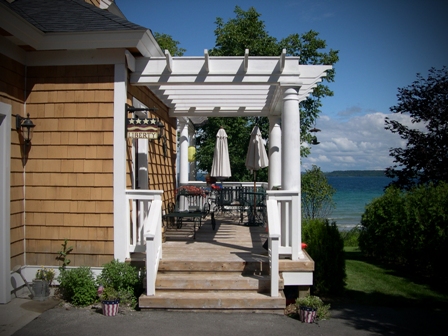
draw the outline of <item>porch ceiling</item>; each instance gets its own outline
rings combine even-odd
[[[170,108],[170,117],[177,117],[185,116],[202,119],[206,117],[253,116],[259,116],[280,115],[282,104],[282,87],[293,87],[300,88],[299,93],[300,100],[305,99],[331,66],[315,65],[299,65],[299,57],[286,57],[285,51],[278,57],[249,57],[248,49],[245,56],[237,57],[211,57],[205,49],[204,57],[173,57],[166,51],[166,57],[139,58],[135,59],[135,71],[131,74],[130,83],[134,85],[145,85],[163,102]]]

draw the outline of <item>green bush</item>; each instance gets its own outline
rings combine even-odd
[[[330,224],[328,220],[320,219],[304,220],[302,226],[302,241],[308,243],[307,251],[315,263],[313,286],[312,291],[319,295],[341,294],[345,286],[345,281],[346,277],[344,251],[343,252],[344,243],[335,222]]]
[[[61,270],[58,280],[60,284],[59,289],[63,299],[71,303],[76,306],[86,306],[95,302],[97,294],[97,288],[93,273],[89,267],[80,267],[78,268]]]
[[[127,263],[116,260],[112,260],[112,261],[104,265],[101,273],[97,279],[98,284],[104,285],[104,288],[110,287],[116,290],[119,294],[120,302],[123,304],[127,304],[131,306],[135,306],[141,285],[141,281],[138,269]]]
[[[410,267],[416,272],[447,282],[448,278],[445,274],[446,257],[448,253],[448,183],[441,183],[436,186],[432,185],[416,187],[406,192],[392,187],[388,188],[383,196],[376,199],[367,206],[361,221],[362,226],[359,241],[361,251],[379,260]]]
[[[359,245],[358,238],[359,240],[360,230],[359,226],[357,226],[347,231],[340,231],[340,234],[343,240],[345,248],[346,247],[358,247]]]

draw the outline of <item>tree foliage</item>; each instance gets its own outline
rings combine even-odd
[[[413,124],[418,123],[425,125],[425,131],[409,127],[389,118],[385,120],[387,130],[399,134],[401,138],[407,141],[405,148],[392,148],[389,155],[394,157],[394,165],[386,169],[386,176],[397,179],[391,183],[402,189],[408,189],[416,184],[426,184],[430,182],[438,183],[440,181],[448,182],[448,142],[448,68],[444,67],[440,70],[430,68],[428,78],[423,78],[421,74],[417,74],[417,80],[410,85],[399,89],[398,98],[398,104],[390,109],[392,113],[409,114]]]
[[[208,122],[202,126],[201,130],[197,133],[196,144],[202,149],[197,151],[196,156],[198,163],[198,168],[202,170],[209,171],[212,165],[214,151],[216,140],[216,134],[222,126],[228,135],[228,143],[239,144],[234,146],[229,145],[229,153],[232,175],[232,179],[239,181],[252,181],[253,177],[252,173],[246,169],[245,164],[246,154],[249,143],[249,137],[246,135],[251,133],[251,129],[245,118],[209,118]],[[262,181],[267,181],[267,167],[257,172],[257,180]],[[209,138],[213,138],[213,141],[209,141]]]
[[[343,240],[335,222],[330,223],[327,219],[311,219],[303,221],[302,229],[302,240],[308,244],[307,252],[315,262],[315,270],[313,273],[313,282],[312,293],[319,295],[336,295],[341,293],[345,287],[346,273],[344,250],[343,251],[344,244]]]
[[[447,227],[448,209],[448,183],[442,181],[436,185],[432,184],[415,186],[406,192],[393,186],[387,188],[384,194],[367,205],[361,220],[361,229],[359,239],[359,246],[362,252],[379,260],[384,261],[408,268],[411,272],[425,276],[446,286],[448,282],[448,275],[446,271],[446,257],[448,253],[448,231]]]
[[[319,218],[326,219],[334,208],[334,203],[332,198],[335,192],[335,190],[329,183],[324,173],[317,166],[313,165],[312,169],[308,170],[302,175],[301,184],[301,189],[302,193],[301,197],[302,207],[302,217],[306,219],[312,219]]]
[[[162,50],[168,50],[172,56],[183,56],[183,55],[186,51],[186,49],[181,48],[178,46],[180,43],[172,38],[170,35],[156,32],[154,32],[154,37]]]
[[[252,7],[245,11],[238,6],[234,9],[235,17],[226,22],[221,18],[217,17],[215,33],[216,38],[215,47],[208,52],[213,56],[243,56],[247,48],[252,56],[280,56],[282,49],[286,49],[288,56],[300,56],[300,64],[324,64],[331,65],[336,63],[339,59],[337,51],[331,49],[327,51],[326,42],[318,37],[318,33],[311,30],[303,35],[293,34],[279,41],[267,32],[264,22],[260,19],[261,15]],[[243,122],[237,122],[245,125],[246,131],[241,134],[242,128],[225,128],[228,135],[229,150],[234,147],[243,147],[244,152],[236,150],[229,154],[232,167],[232,179],[240,180],[241,176],[251,177],[244,164],[247,147],[252,127],[256,124],[260,127],[264,139],[268,139],[269,131],[269,123],[266,117],[245,117]],[[301,115],[301,142],[310,142],[312,136],[308,131],[314,124],[320,112],[321,98],[334,94],[326,85],[319,83],[308,99],[300,103]],[[210,171],[213,155],[216,131],[215,127],[202,126],[200,132],[197,153],[198,167],[203,170]],[[327,82],[334,82],[334,70],[329,70],[323,80]],[[301,146],[301,156],[309,155],[309,147]],[[263,171],[257,174],[262,181],[267,181],[267,173]],[[208,122],[214,125],[218,124],[225,118],[215,121],[210,117]]]

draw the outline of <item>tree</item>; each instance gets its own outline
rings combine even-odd
[[[279,41],[274,37],[270,36],[266,30],[264,22],[259,19],[261,15],[252,7],[245,11],[236,5],[234,12],[236,17],[225,22],[222,18],[217,17],[215,33],[216,38],[215,47],[208,52],[213,56],[241,56],[245,54],[245,49],[249,49],[251,56],[277,56],[281,54],[282,49],[286,49],[287,55],[300,56],[300,64],[335,64],[338,60],[338,52],[331,49],[326,53],[326,42],[318,37],[318,33],[310,31],[302,35],[293,34]],[[314,124],[320,112],[321,98],[334,94],[325,84],[318,84],[313,93],[309,98],[301,103],[301,136],[302,142],[310,142],[312,136],[308,131]],[[260,127],[264,140],[269,138],[269,123],[266,117],[248,117],[244,119],[249,131],[243,134],[237,134],[241,129],[225,128],[229,138],[229,148],[240,147],[244,144],[248,144],[252,127],[256,124]],[[213,153],[216,133],[214,128],[201,127],[201,146],[197,148],[198,168],[208,171],[212,165],[200,160],[213,157]],[[241,173],[246,169],[241,156],[236,157],[230,154],[230,159],[232,166],[232,179],[237,179],[237,176],[245,176],[251,181],[251,174]],[[329,70],[323,80],[329,82],[334,81],[334,70]],[[263,169],[257,175],[261,181],[267,181],[267,170]],[[309,155],[309,148],[301,145],[301,156]],[[209,123],[214,123],[213,118],[209,118]],[[242,154],[244,159],[246,152],[237,154]],[[238,175],[234,175],[233,171],[238,172]]]
[[[319,218],[326,219],[334,208],[334,203],[332,198],[336,190],[329,184],[325,175],[317,166],[313,165],[312,169],[308,170],[302,175],[301,184],[301,189],[302,193],[301,197],[302,207],[302,217],[306,219],[312,219]]]
[[[390,109],[393,113],[409,114],[413,124],[418,123],[425,126],[425,131],[409,127],[389,118],[385,118],[386,129],[399,134],[401,138],[407,141],[405,148],[392,148],[389,155],[394,157],[394,165],[386,169],[386,176],[396,179],[391,183],[401,189],[410,189],[413,185],[426,184],[432,182],[436,184],[441,181],[448,182],[448,137],[448,68],[444,67],[440,70],[431,67],[427,80],[417,73],[417,80],[407,87],[397,89],[398,104]]]
[[[161,33],[155,32],[154,37],[162,50],[168,50],[172,56],[183,56],[186,50],[177,46],[181,43],[172,38],[170,35]]]

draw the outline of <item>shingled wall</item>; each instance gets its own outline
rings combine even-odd
[[[31,148],[24,167],[18,133],[12,128],[11,201],[11,265],[58,265],[56,258],[64,239],[68,239],[73,251],[70,256],[72,266],[100,266],[113,259],[113,161],[114,65],[56,66],[26,68],[18,63],[2,56],[2,66],[8,68],[8,75],[1,79],[2,91],[0,100],[13,105],[13,114],[18,113],[22,115],[28,113],[36,126]],[[167,109],[146,87],[130,87],[127,101],[131,105],[133,96],[149,107],[157,106],[157,112],[151,116],[159,118],[164,122],[167,136],[167,156],[162,149],[162,141],[151,141],[148,152],[150,189],[165,190],[164,198],[165,204],[173,197],[175,176],[176,128],[175,118],[168,118]],[[127,160],[127,187],[131,189],[131,140],[127,140],[128,149],[122,160]]]

